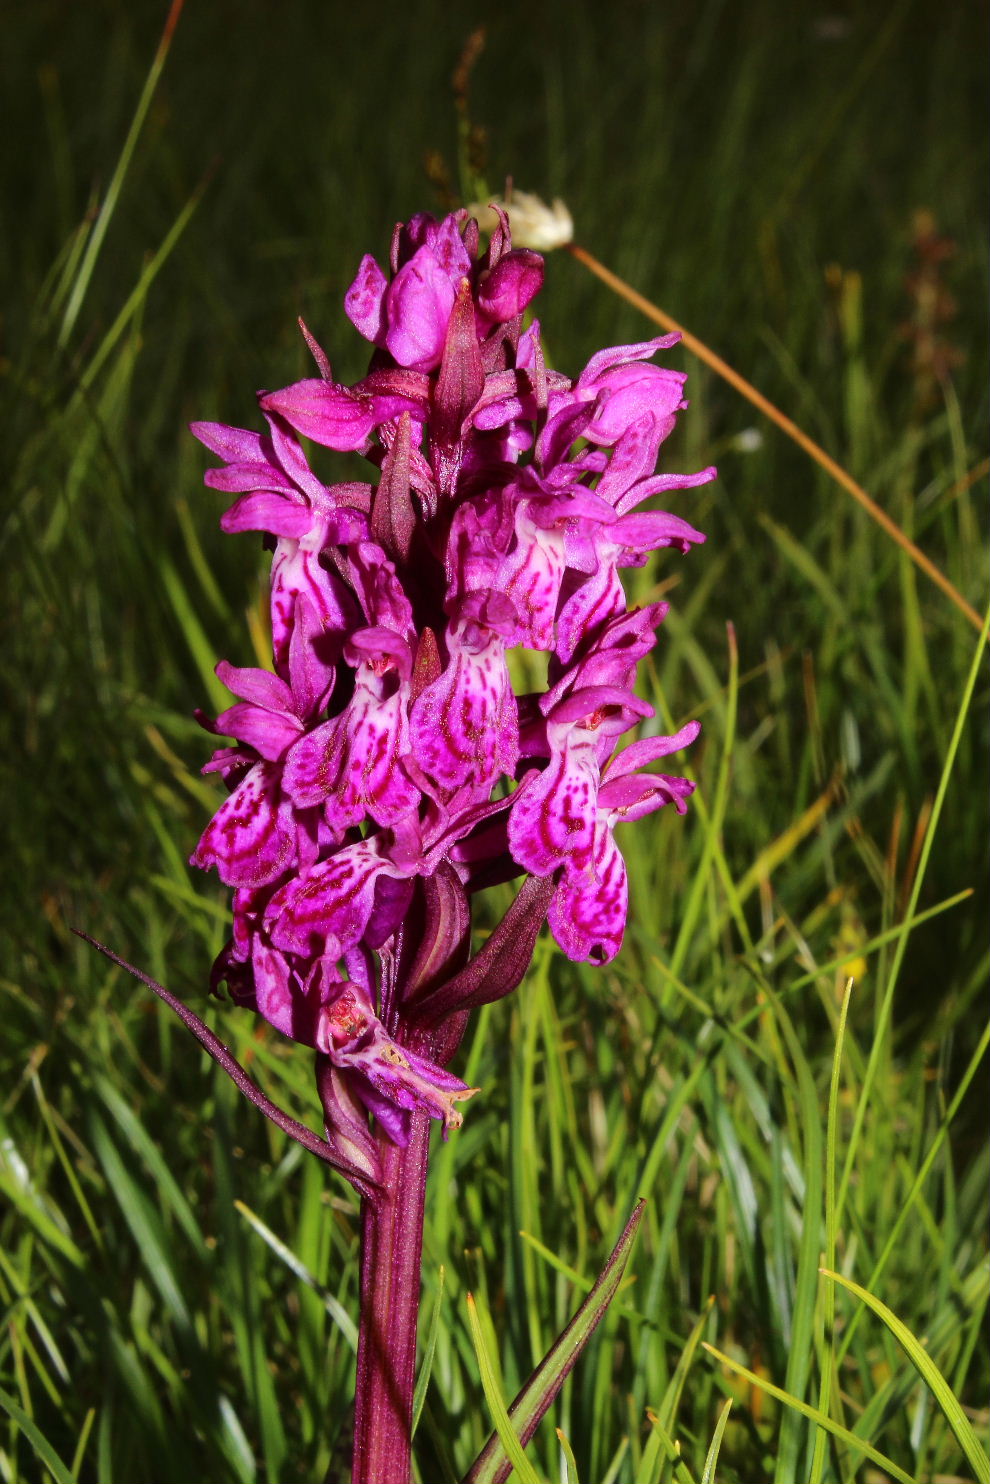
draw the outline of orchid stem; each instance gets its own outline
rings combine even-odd
[[[361,1309],[357,1366],[352,1484],[410,1484],[412,1427],[424,1209],[430,1120],[424,1112],[412,1115],[410,1141],[404,1149],[378,1131],[383,1188],[362,1200]]]
[[[967,601],[946,576],[852,477],[844,468],[751,384],[703,342],[605,266],[587,250],[571,242],[565,249],[615,292],[663,329],[680,334],[684,347],[705,363],[761,412],[779,427],[857,501],[870,516],[896,543],[925,575],[938,586],[978,632],[982,629],[982,617]]]

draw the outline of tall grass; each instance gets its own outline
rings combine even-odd
[[[3,1079],[0,1094],[1,1479],[99,1482],[343,1478],[355,1339],[356,1207],[347,1189],[246,1108],[165,1013],[68,933],[78,923],[202,1006],[207,966],[224,936],[225,898],[185,863],[215,800],[191,707],[217,703],[213,661],[265,662],[257,597],[261,561],[249,538],[221,539],[188,418],[243,419],[249,391],[303,374],[294,316],[302,312],[349,376],[365,357],[339,302],[361,253],[382,250],[393,221],[433,202],[421,165],[427,149],[454,150],[448,77],[476,12],[414,3],[388,21],[337,5],[203,5],[183,15],[109,213],[108,193],[165,18],[146,8],[48,2],[7,18],[1,80],[14,117],[3,175],[16,226],[0,244],[5,294],[4,708]],[[672,603],[647,688],[662,724],[701,717],[692,814],[626,830],[634,906],[625,950],[605,972],[570,965],[546,943],[518,995],[477,1015],[461,1074],[482,1088],[460,1133],[434,1154],[422,1322],[434,1349],[416,1445],[423,1480],[459,1479],[492,1429],[474,1339],[510,1399],[587,1292],[639,1195],[647,1212],[620,1297],[527,1454],[536,1476],[595,1484],[985,1478],[986,1412],[986,679],[972,627],[840,490],[691,356],[670,356],[689,371],[692,402],[667,467],[720,463],[721,479],[676,506],[711,537],[684,567],[672,557],[632,575],[640,601],[663,591]],[[474,78],[474,113],[491,127],[489,176],[567,197],[585,245],[718,350],[849,469],[981,612],[986,610],[985,164],[974,106],[985,86],[982,21],[973,9],[899,0],[882,18],[777,5],[554,4],[500,7]],[[645,338],[645,323],[563,255],[550,260],[542,323],[555,364],[574,372],[598,345]],[[209,1019],[274,1096],[314,1122],[309,1060],[238,1012],[214,1007]],[[907,1328],[897,1328],[821,1268],[859,1284]]]

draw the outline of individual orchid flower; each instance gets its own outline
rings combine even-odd
[[[498,592],[472,592],[456,603],[456,613],[447,632],[449,659],[444,671],[420,692],[411,713],[410,730],[415,754],[422,769],[444,789],[455,790],[469,778],[479,797],[487,798],[497,778],[514,774],[518,753],[518,711],[505,658],[506,641],[517,628],[516,610],[510,600]]]
[[[628,905],[627,870],[612,833],[617,822],[641,818],[670,802],[683,814],[695,784],[683,778],[652,774],[636,774],[632,770],[689,745],[701,730],[695,721],[673,736],[650,738],[630,745],[609,762],[599,782],[596,799],[593,843],[586,855],[571,854],[548,912],[548,923],[559,946],[573,959],[607,963],[619,952],[624,934]]]
[[[300,809],[323,803],[328,824],[340,833],[369,817],[384,827],[419,803],[420,792],[406,775],[399,760],[409,751],[409,683],[411,660],[408,643],[389,629],[373,627],[354,630],[344,647],[343,659],[355,669],[354,692],[343,713],[299,737],[286,762],[282,786]]]
[[[652,707],[619,687],[604,685],[579,690],[557,703],[546,720],[546,735],[550,761],[541,772],[523,781],[509,818],[508,835],[513,858],[525,869],[540,877],[551,874],[560,867],[586,864],[593,850],[602,750],[611,751],[615,738],[634,724],[637,718],[652,715]]]

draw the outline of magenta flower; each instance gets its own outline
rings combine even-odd
[[[235,497],[223,529],[262,531],[271,545],[272,671],[217,667],[236,700],[207,729],[234,740],[208,763],[230,789],[192,857],[235,889],[232,937],[216,963],[213,980],[288,1036],[313,1048],[330,1145],[367,1179],[380,1175],[380,1146],[369,1136],[369,1112],[393,1144],[406,1145],[416,1112],[454,1128],[469,1089],[447,1070],[470,1006],[501,996],[521,981],[542,918],[572,960],[606,962],[620,949],[627,911],[626,872],[613,829],[670,803],[682,813],[693,784],[648,769],[695,739],[698,724],[624,745],[631,729],[653,712],[633,691],[638,663],[652,648],[666,605],[630,610],[619,574],[666,547],[683,554],[705,538],[683,517],[645,505],[657,495],[706,483],[715,473],[656,474],[658,453],[684,403],[683,374],[652,363],[676,335],[598,352],[574,381],[544,365],[538,321],[522,322],[544,279],[539,255],[512,249],[504,213],[485,253],[474,221],[461,211],[439,221],[420,215],[394,232],[388,271],[366,256],[344,300],[348,318],[375,348],[368,375],[351,388],[335,382],[327,358],[306,330],[319,374],[259,397],[266,433],[201,422],[192,431],[222,461],[205,482]],[[485,885],[528,874],[533,880],[492,940],[501,946],[470,959],[470,898]],[[324,485],[308,466],[301,438],[367,460],[368,480]],[[547,683],[537,695],[516,690],[513,649],[544,653]]]

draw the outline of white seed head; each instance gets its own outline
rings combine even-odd
[[[496,229],[498,221],[494,207],[498,206],[505,210],[509,217],[514,247],[523,247],[545,252],[561,247],[573,240],[574,230],[571,214],[561,199],[557,198],[548,206],[538,195],[514,189],[508,199],[494,197],[489,204],[471,204],[466,210],[477,219],[482,230],[490,234]]]

